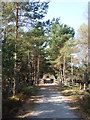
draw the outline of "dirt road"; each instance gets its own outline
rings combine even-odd
[[[39,98],[35,101],[36,105],[36,106],[33,110],[29,115],[29,118],[77,118],[75,119],[79,118],[74,114],[76,113],[73,113],[72,109],[67,103],[67,102],[66,98],[62,95],[61,94],[57,89],[59,87],[56,85],[51,84],[48,84],[40,86],[41,88],[39,95]]]

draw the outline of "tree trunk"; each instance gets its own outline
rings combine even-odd
[[[63,66],[63,74],[64,84],[66,85],[67,84],[65,78],[65,56],[63,57],[64,61],[63,59],[64,63]]]
[[[63,84],[63,64],[61,64],[61,84]]]
[[[34,56],[32,56],[32,84],[34,84]]]
[[[34,76],[35,84],[37,84],[37,60],[35,58],[34,69]]]
[[[29,81],[31,86],[32,83],[30,82],[32,82],[31,75],[30,71],[31,73],[30,68],[30,52],[28,48],[28,77],[27,75],[28,79],[28,83]]]
[[[10,91],[13,95],[13,85],[12,76],[13,78],[11,70],[10,71]]]
[[[14,73],[14,79],[13,92],[13,96],[15,96],[16,92],[16,91],[17,85],[16,87],[17,83],[17,70],[16,72],[17,68],[17,62],[16,64],[17,56],[17,45],[16,45],[18,34],[18,2],[17,2],[16,15],[16,34],[15,47],[15,55],[14,56],[15,60]]]
[[[37,84],[39,84],[39,74],[40,68],[39,70],[40,64],[40,57],[38,55],[37,60]]]
[[[73,66],[72,59],[72,55],[71,58],[71,74],[72,78],[71,76],[72,82],[72,87],[74,85],[73,78]]]

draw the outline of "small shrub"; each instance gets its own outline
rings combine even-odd
[[[14,116],[15,114],[18,110],[21,105],[21,103],[20,99],[16,99],[17,97],[14,98],[10,97],[6,99],[4,97],[2,100],[2,111],[3,115],[2,113],[3,119],[5,117]]]

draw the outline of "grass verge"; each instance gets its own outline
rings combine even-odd
[[[83,90],[79,90],[79,87],[75,87],[69,86],[71,87],[67,86],[60,86],[59,88],[59,92],[60,90],[62,94],[67,98],[69,102],[67,103],[72,107],[72,111],[73,110],[77,113],[79,117],[84,118],[84,120],[90,120],[90,92],[88,91]]]

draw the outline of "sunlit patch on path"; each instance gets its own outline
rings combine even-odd
[[[67,101],[65,97],[60,94],[61,93],[57,91],[57,85],[52,84],[48,84],[46,85],[42,85],[41,88],[39,95],[39,98],[34,102],[37,103],[36,107],[35,107],[31,113],[30,113],[28,117],[33,118],[78,118],[73,112],[71,109],[72,109],[67,103]]]

